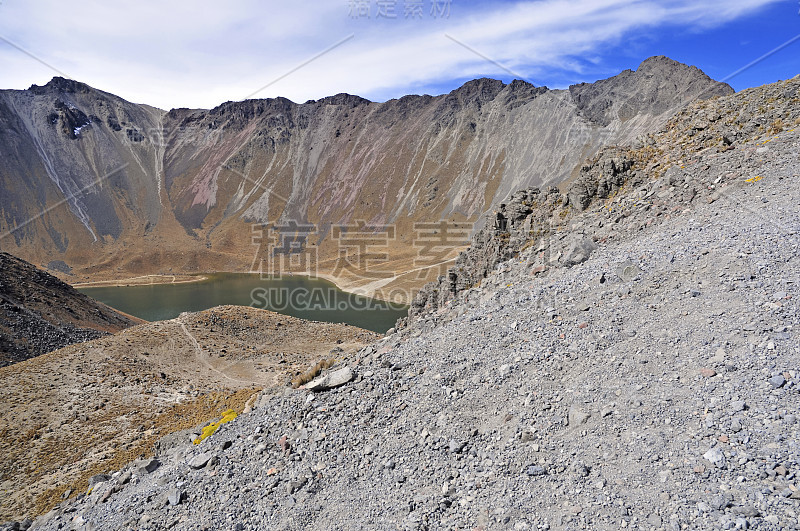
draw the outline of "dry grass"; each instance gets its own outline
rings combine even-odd
[[[767,130],[767,134],[775,135],[785,130],[786,127],[782,119],[779,118],[772,122]]]
[[[331,358],[327,360],[324,359],[320,361],[306,371],[300,374],[291,380],[292,387],[296,389],[305,384],[311,381],[323,370],[333,366],[336,362],[336,358]]]
[[[243,410],[246,402],[259,389],[241,389],[237,391],[223,391],[200,396],[194,401],[173,406],[163,413],[154,417],[149,416],[147,411],[141,411],[131,419],[131,426],[153,426],[137,435],[135,429],[122,439],[131,439],[88,468],[82,471],[69,482],[47,490],[35,498],[35,514],[41,514],[49,510],[61,501],[64,492],[71,490],[73,496],[88,489],[88,481],[93,475],[117,470],[134,460],[152,456],[154,445],[159,439],[174,432],[195,427],[217,418],[225,411],[229,409],[239,412]],[[119,435],[112,430],[87,446],[85,439],[63,438],[53,438],[52,442],[46,445],[39,454],[44,456],[40,462],[40,477],[75,462],[76,458],[84,457],[88,453],[94,452],[98,446],[105,446],[112,441],[120,439]],[[105,426],[86,426],[87,430],[101,431]],[[24,454],[25,449],[21,447],[20,452]]]
[[[203,312],[185,320],[186,332],[175,320],[141,325],[102,339],[65,348],[12,366],[0,368],[0,401],[5,407],[0,423],[0,474],[4,492],[0,502],[0,522],[40,514],[59,503],[64,492],[84,493],[91,475],[117,470],[131,461],[151,455],[156,441],[168,434],[206,424],[229,409],[240,413],[257,389],[283,387],[286,381],[316,359],[324,358],[336,346],[351,354],[378,337],[375,333],[329,323],[311,323],[255,309],[224,307]],[[200,346],[200,351],[190,339],[190,333]]]

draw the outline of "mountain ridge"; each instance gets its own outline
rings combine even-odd
[[[161,273],[211,271],[251,271],[270,266],[270,250],[253,242],[252,233],[258,227],[298,224],[312,227],[311,244],[297,252],[312,255],[321,274],[339,271],[339,284],[348,289],[413,269],[420,256],[414,245],[415,224],[434,221],[474,222],[493,204],[520,187],[558,183],[573,176],[580,162],[608,143],[626,142],[664,123],[672,113],[696,97],[729,94],[733,89],[673,60],[644,61],[639,71],[574,90],[552,90],[516,80],[508,84],[486,78],[469,81],[446,95],[409,96],[380,103],[344,93],[300,104],[281,98],[226,102],[212,109],[160,109],[131,103],[80,82],[58,78],[25,91],[0,91],[0,156],[10,163],[0,171],[0,248],[40,265],[61,259],[73,269],[72,282]],[[363,263],[352,269],[340,260],[341,241],[333,241],[331,227],[354,225],[360,220],[373,228],[392,224],[395,238],[385,245],[388,258],[379,270],[367,271]],[[420,282],[401,278],[398,291],[407,301]],[[460,244],[456,241],[436,257],[438,262],[455,256]],[[624,81],[631,95],[612,90]]]

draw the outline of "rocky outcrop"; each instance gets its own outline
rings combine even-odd
[[[485,216],[483,226],[475,235],[469,248],[459,255],[454,266],[448,270],[447,275],[440,277],[437,282],[432,282],[423,286],[411,304],[408,316],[412,319],[423,314],[434,311],[446,304],[458,293],[480,283],[499,263],[514,257],[527,242],[548,237],[550,229],[550,214],[564,201],[558,189],[553,187],[544,192],[535,187],[515,193],[507,203],[500,204],[498,208]]]
[[[696,67],[684,65],[664,56],[657,56],[646,59],[636,71],[627,70],[614,77],[592,83],[583,83],[570,86],[569,91],[583,116],[595,123],[605,126],[616,120],[624,122],[644,113],[656,115],[679,110],[682,106],[698,99],[705,99],[732,94],[733,90],[729,85],[722,83],[714,83],[709,77]]]
[[[633,170],[634,163],[629,150],[622,148],[608,148],[582,166],[578,178],[569,185],[567,193],[563,195],[556,186],[544,191],[534,188],[517,192],[484,219],[483,227],[476,233],[469,248],[459,255],[454,266],[447,271],[447,275],[422,287],[409,308],[409,320],[438,310],[460,293],[481,283],[499,264],[517,256],[524,249],[534,248],[537,253],[537,267],[542,271],[553,265],[570,267],[586,260],[595,246],[591,238],[570,234],[566,240],[555,234],[577,210],[582,212],[592,201],[606,199],[618,191],[636,174]],[[401,319],[397,326],[402,327],[407,323]]]
[[[567,202],[579,210],[585,210],[594,198],[605,199],[617,193],[630,176],[633,163],[627,149],[612,148],[603,151],[591,162],[582,166],[578,177],[569,187],[567,194]]]

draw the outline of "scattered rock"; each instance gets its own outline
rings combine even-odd
[[[192,457],[188,462],[189,466],[194,469],[200,469],[206,466],[211,459],[215,455],[211,452],[203,452]]]
[[[726,459],[723,453],[719,447],[714,447],[707,451],[703,456],[704,458],[718,468],[725,468],[726,464]]]
[[[353,379],[354,375],[353,371],[348,367],[343,367],[343,368],[330,372],[311,381],[302,387],[311,391],[318,392],[338,387],[347,383]]]
[[[786,382],[786,380],[782,374],[777,374],[769,379],[769,383],[774,389],[778,389],[784,386]]]

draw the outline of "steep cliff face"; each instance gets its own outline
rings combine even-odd
[[[262,224],[295,227],[288,255],[312,250],[316,270],[354,285],[385,281],[420,264],[416,222],[450,221],[473,222],[492,205],[520,188],[553,184],[577,176],[580,162],[608,143],[626,142],[662,124],[688,101],[732,92],[730,86],[712,81],[700,71],[661,57],[645,61],[639,70],[566,91],[552,90],[517,80],[508,85],[492,79],[476,79],[443,96],[408,96],[379,104],[346,93],[300,104],[282,98],[225,103],[211,110],[174,109],[168,112],[128,102],[75,81],[58,78],[25,91],[0,91],[0,248],[41,264],[60,259],[73,268],[76,279],[177,271],[258,269],[277,255],[267,243]],[[368,265],[350,253],[342,263],[343,235],[355,231],[386,236],[374,246],[381,263]],[[459,242],[437,258],[452,258]],[[289,268],[307,269],[307,256]]]

